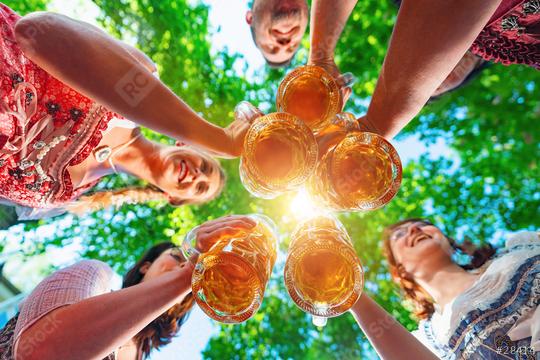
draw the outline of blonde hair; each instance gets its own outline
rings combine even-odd
[[[161,202],[166,202],[173,206],[180,206],[186,204],[183,200],[170,197],[156,186],[151,185],[141,188],[131,187],[114,190],[96,192],[88,195],[84,195],[66,207],[68,212],[79,216],[111,207],[119,208],[126,204],[136,204],[156,201]],[[227,176],[223,169],[219,165],[220,180],[220,184],[214,196],[207,201],[209,201],[220,195],[224,188],[227,180]]]
[[[108,191],[102,191],[87,195],[82,196],[67,207],[68,211],[77,215],[83,215],[91,212],[95,212],[113,206],[117,209],[126,204],[135,204],[155,201],[168,202],[169,198],[164,192],[153,186],[149,186],[142,188],[125,188]]]

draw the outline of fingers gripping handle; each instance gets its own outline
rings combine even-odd
[[[241,101],[236,107],[234,111],[234,116],[236,120],[240,120],[245,121],[251,124],[254,120],[264,115],[262,111],[250,103],[246,101]]]

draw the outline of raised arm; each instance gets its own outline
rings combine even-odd
[[[191,291],[191,277],[193,266],[190,262],[186,262],[183,268],[173,270],[159,277],[122,290],[88,298],[79,302],[59,308],[48,313],[23,332],[15,346],[17,360],[96,359],[102,359],[126,343],[147,325],[175,304],[180,302],[185,295]]]
[[[161,82],[153,76],[144,55],[137,50],[119,42],[94,26],[61,15],[50,13],[33,13],[19,20],[15,28],[16,38],[26,56],[51,74],[71,87],[115,112],[140,124],[179,140],[195,145],[224,156],[238,156],[248,124],[233,124],[228,129],[223,129],[206,121],[187,105]]]
[[[338,41],[348,20],[349,17],[357,3],[357,0],[343,0],[339,1],[329,0],[314,0],[312,4],[311,17],[311,38],[310,61],[316,61],[324,59],[333,62],[335,49]]]
[[[472,44],[501,2],[501,0],[403,0],[388,50],[373,97],[365,120],[375,128],[377,132],[387,138],[392,138],[419,113],[430,97],[450,73]]]
[[[334,61],[335,48],[349,17],[357,3],[357,0],[314,0],[312,4],[311,15],[311,45],[309,59],[309,63],[323,67],[339,80],[341,75],[339,70]],[[350,96],[351,90],[348,88],[342,92],[345,100]],[[346,79],[341,79],[344,83],[340,83],[341,86],[347,86]]]
[[[157,73],[157,67],[155,63],[150,59],[150,57],[138,49],[130,45],[124,43],[120,41],[117,41],[120,45],[124,47],[130,54],[131,55],[149,71],[152,73]]]
[[[363,293],[360,298],[350,311],[368,339],[382,360],[401,360],[405,358],[413,358],[417,360],[436,360],[438,358],[390,315],[374,301]]]

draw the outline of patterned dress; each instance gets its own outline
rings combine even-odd
[[[471,49],[472,52],[488,61],[497,62],[507,65],[514,64],[524,64],[540,70],[540,0],[503,0],[501,4],[486,26],[476,39]]]
[[[487,61],[496,62],[506,65],[515,64],[524,64],[535,68],[540,69],[540,0],[503,0],[498,8],[482,31],[478,36],[470,49],[471,52]],[[401,5],[402,0],[394,0],[397,5]]]
[[[56,208],[78,197],[95,184],[79,188],[74,188],[68,171],[69,167],[82,163],[100,142],[109,120],[115,115],[90,99],[85,97],[53,77],[27,58],[22,52],[14,36],[14,26],[21,17],[0,2],[0,202],[25,206],[31,208]]]
[[[420,322],[419,329],[413,334],[442,359],[452,360],[457,359],[516,359],[531,360],[540,359],[540,234],[533,232],[522,232],[507,241],[507,245],[497,257],[487,265],[485,271],[471,288],[460,295],[445,307],[444,311],[434,313],[430,319]]]

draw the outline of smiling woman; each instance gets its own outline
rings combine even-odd
[[[166,146],[144,138],[134,123],[122,118],[129,117],[144,125],[205,149],[215,155],[233,157],[238,154],[248,123],[236,121],[228,130],[219,128],[201,118],[154,76],[156,65],[142,52],[109,36],[94,26],[55,13],[35,13],[22,17],[0,2],[0,64],[3,70],[0,86],[0,202],[19,208],[19,220],[29,220],[58,215],[67,210],[79,213],[128,202],[167,200],[174,205],[207,202],[220,194],[225,178],[217,161],[196,149]],[[73,203],[96,185],[101,178],[116,172],[128,173],[152,184],[160,190],[144,189],[138,193],[132,189],[119,191],[115,200],[111,194],[101,194]],[[176,134],[167,131],[177,126],[181,128]],[[218,137],[205,144],[214,134]],[[103,48],[111,52],[103,55]]]
[[[496,253],[489,243],[481,247],[476,247],[466,240],[463,244],[458,244],[453,238],[447,237],[436,227],[426,219],[409,219],[397,223],[386,229],[384,237],[384,247],[392,277],[405,292],[405,297],[415,305],[415,315],[420,319],[425,319],[434,313],[434,306],[432,298],[409,274],[411,273],[410,267],[418,268],[422,259],[435,262],[436,266],[440,264],[453,264],[452,257],[454,253],[467,255],[471,258],[469,264],[458,266],[465,271],[479,268]],[[419,243],[427,239],[423,245]],[[431,253],[430,247],[435,247]],[[430,254],[426,259],[426,253]],[[435,259],[435,255],[440,256]]]
[[[508,239],[505,247],[495,257],[495,250],[489,246],[475,248],[467,244],[459,246],[428,221],[423,219],[409,219],[393,225],[385,230],[383,239],[385,251],[392,276],[404,292],[406,299],[414,304],[416,316],[421,319],[418,330],[410,334],[389,314],[364,293],[351,310],[356,320],[382,359],[402,359],[404,351],[414,353],[416,359],[479,359],[520,358],[533,359],[540,350],[540,273],[540,232],[521,232]],[[468,265],[459,265],[451,258],[458,248],[472,257]]]
[[[150,201],[168,201],[170,205],[177,206],[188,204],[199,204],[211,200],[221,193],[226,183],[226,175],[216,160],[201,152],[187,146],[168,146],[150,141],[144,138],[135,142],[117,157],[117,168],[124,172],[149,181],[152,185],[145,188],[131,188],[97,192],[90,195],[83,195],[76,201],[67,205],[66,210],[79,215],[111,206],[118,207],[125,203],[140,203]]]
[[[101,261],[86,260],[58,271],[42,281],[24,301],[18,314],[14,316],[0,332],[0,359],[39,360],[74,359],[139,360],[149,358],[151,352],[170,343],[179,332],[194,304],[194,300],[191,290],[191,281],[194,268],[193,259],[186,259],[172,242],[164,242],[151,247],[126,274],[120,291],[113,289],[113,273],[110,267]],[[222,235],[223,230],[236,232],[254,227],[252,220],[243,216],[230,216],[203,224],[192,231],[198,247],[207,239]]]
[[[481,358],[498,358],[504,354],[511,355],[512,348],[528,358],[540,350],[540,312],[537,307],[540,302],[540,234],[533,232],[522,232],[509,239],[496,257],[494,249],[488,245],[477,247],[468,242],[461,244],[443,234],[436,226],[424,219],[409,219],[390,226],[384,233],[384,247],[392,277],[405,293],[405,298],[414,304],[416,316],[420,319],[419,329],[413,333],[426,347],[443,359],[468,358],[473,354]],[[369,338],[371,329],[365,327],[367,315],[358,305],[353,311]],[[465,265],[459,265],[451,258],[456,252],[469,255],[470,261]],[[375,339],[373,344],[381,354],[388,350],[389,344]]]

